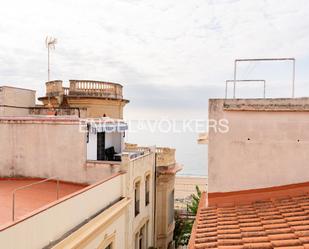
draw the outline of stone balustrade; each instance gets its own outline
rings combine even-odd
[[[69,95],[70,88],[68,87],[63,87],[63,93],[65,96]]]
[[[156,147],[157,163],[157,165],[158,167],[162,166],[167,167],[175,164],[176,163],[175,154],[176,150],[172,148],[164,147]],[[134,152],[132,151],[141,152],[150,151],[150,148],[148,147],[141,147],[136,144],[125,143],[125,151],[129,151]]]
[[[70,87],[63,87],[63,82],[60,80],[56,80],[54,81],[50,81],[46,83],[46,96],[50,97],[55,96],[63,96],[61,95],[70,96],[68,95],[77,96],[81,96],[100,97],[116,99],[123,99],[122,89],[122,85],[115,83],[99,81],[81,80],[70,80]]]

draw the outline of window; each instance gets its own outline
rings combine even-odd
[[[147,177],[146,175],[145,188],[145,206],[147,206],[150,202],[150,175],[148,175]]]
[[[169,198],[169,208],[168,219],[168,223],[169,225],[173,223],[174,219],[174,190],[170,193]]]
[[[147,233],[146,228],[144,224],[143,226],[135,235],[135,247],[133,248],[138,249],[144,249],[148,248],[148,243],[147,236],[146,231]]]
[[[97,135],[97,160],[106,160],[105,155],[105,132],[98,132]]]
[[[135,203],[134,201],[135,205],[135,216],[137,216],[140,212],[140,182],[137,182],[135,185],[135,190],[134,197]]]

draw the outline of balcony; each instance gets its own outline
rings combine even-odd
[[[69,80],[69,87],[63,87],[63,81],[59,80],[52,81],[46,82],[46,97],[65,96],[77,96],[94,97],[98,97],[114,99],[123,99],[122,89],[122,85],[115,83],[99,81],[83,80]]]
[[[176,162],[175,154],[176,150],[172,148],[164,147],[156,147],[156,149],[155,151],[157,156],[156,163],[158,167],[162,167],[160,166],[166,167],[174,165]],[[143,154],[150,151],[150,147],[142,147],[135,144],[126,143],[125,146],[125,151],[128,152],[132,152],[139,153]]]

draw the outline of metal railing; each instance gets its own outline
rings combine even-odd
[[[226,80],[225,91],[225,99],[227,99],[228,87],[228,83],[247,82],[262,82],[263,84],[263,98],[265,98],[266,94],[266,81],[264,80],[252,80],[254,79],[250,80]],[[235,90],[236,92],[236,89]]]
[[[52,177],[50,178],[44,179],[44,180],[33,183],[23,186],[20,187],[13,190],[12,195],[12,221],[16,220],[15,219],[15,213],[16,199],[15,201],[16,193],[17,191],[25,189],[33,186],[36,185],[52,180],[56,180],[57,182],[56,187],[57,201],[59,198],[59,178],[57,177]]]
[[[263,58],[253,59],[255,58],[251,59],[236,59],[234,62],[234,78],[233,83],[234,81],[233,92],[233,98],[236,98],[235,87],[236,89],[237,75],[237,63],[241,62],[245,62],[264,61],[292,61],[293,65],[292,63],[292,98],[294,98],[295,92],[295,62],[296,62],[295,58]]]

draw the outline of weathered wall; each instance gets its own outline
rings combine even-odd
[[[0,172],[1,176],[10,176],[17,175],[46,178],[45,177],[57,176],[66,181],[83,182],[86,174],[81,171],[85,162],[85,134],[79,132],[78,125],[71,123],[65,124],[61,124],[53,122],[42,122],[38,123],[30,122],[29,123],[13,121],[9,123],[0,122],[0,167]]]
[[[31,90],[11,87],[6,86],[2,86],[1,88],[0,86],[0,116],[21,116],[28,115],[29,113],[28,107],[34,107],[35,105],[35,91]]]
[[[210,193],[219,192],[225,192],[261,188],[284,185],[309,181],[309,169],[308,171],[309,149],[309,98],[303,99],[279,99],[231,100],[211,99],[209,102],[209,119],[213,120],[227,119],[229,123],[229,132],[225,133],[221,133],[217,130],[210,127],[209,132],[208,161],[208,176],[209,182],[208,189]]]
[[[157,208],[156,213],[156,235],[157,243],[156,245],[158,249],[163,249],[168,248],[169,243],[173,240],[173,233],[175,226],[175,222],[169,223],[170,209],[171,204],[169,198],[171,194],[174,190],[175,180],[175,175],[161,175],[157,177],[156,184],[156,203]]]
[[[74,121],[62,121],[55,118],[55,120],[48,119],[44,121],[36,119],[32,120],[18,120],[8,121],[4,119],[0,120],[0,177],[11,176],[22,176],[47,178],[48,177],[59,177],[61,180],[84,183],[92,183],[109,176],[113,173],[111,165],[93,165],[87,168],[86,157],[86,134],[80,132],[78,122]]]
[[[87,116],[88,118],[92,118],[103,117],[104,113],[107,117],[109,117],[117,119],[122,119],[123,117],[123,109],[126,103],[127,102],[125,102],[121,100],[111,100],[95,98],[69,98],[68,96],[67,100],[70,107],[74,107],[87,108]]]

